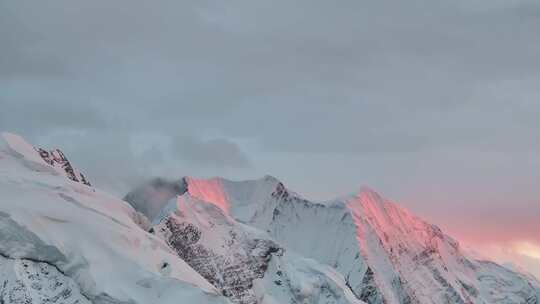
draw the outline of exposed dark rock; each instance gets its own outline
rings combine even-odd
[[[479,293],[477,289],[473,286],[466,283],[460,280],[459,281],[460,284],[466,292],[471,296],[473,297],[477,297]]]
[[[232,249],[228,255],[221,255],[206,247],[200,242],[202,232],[192,223],[180,222],[169,216],[160,226],[160,233],[164,236],[166,241],[176,252],[186,262],[226,296],[235,303],[246,304],[257,304],[257,299],[252,289],[254,279],[263,278],[273,255],[281,255],[283,250],[270,240],[258,239],[240,239],[232,230],[229,234],[228,246]]]
[[[83,174],[75,170],[67,158],[61,150],[57,149],[51,150],[52,151],[47,151],[41,148],[35,148],[36,150],[45,162],[52,166],[59,166],[65,171],[66,175],[69,179],[73,181],[82,183],[86,185],[91,186],[90,182],[87,179]]]
[[[54,266],[44,262],[36,262],[25,259],[10,259],[0,258],[0,265],[5,269],[0,269],[2,274],[0,278],[0,304],[30,304],[34,303],[47,304],[82,304],[91,302],[81,292],[73,280],[68,277]]]
[[[349,285],[347,280],[347,285],[355,295],[359,299],[365,302],[370,303],[384,303],[382,296],[376,284],[375,280],[374,273],[369,266],[362,280],[362,288],[358,296],[354,291]]]

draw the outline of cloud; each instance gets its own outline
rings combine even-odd
[[[529,242],[517,242],[514,247],[516,251],[520,254],[527,256],[531,258],[538,259],[540,263],[540,246]]]
[[[185,160],[209,167],[224,167],[241,168],[250,167],[251,163],[248,158],[236,143],[226,139],[222,139],[200,140],[196,138],[183,136],[185,137],[177,137],[174,143],[174,151],[177,155]]]
[[[47,1],[0,1],[0,128],[20,133],[34,143],[63,148],[76,165],[87,172],[94,183],[124,194],[132,184],[153,174],[167,177],[224,175],[235,180],[271,174],[279,177],[293,189],[312,198],[329,198],[355,190],[359,183],[370,184],[428,219],[460,234],[500,234],[496,224],[505,222],[514,236],[534,238],[524,231],[538,231],[537,219],[529,215],[538,213],[539,147],[540,81],[538,4],[533,0],[466,0],[450,1],[346,0],[338,4],[316,0],[259,2],[236,0],[220,3],[213,1],[106,1],[59,0]]]
[[[505,266],[525,274],[531,274],[540,280],[540,257],[539,252],[540,246],[533,241],[520,240],[509,242],[496,242],[476,244],[472,247],[476,255],[481,255],[476,258],[493,260]]]
[[[32,140],[49,133],[64,130],[77,130],[81,131],[100,130],[104,130],[111,126],[106,115],[96,107],[90,104],[82,103],[73,103],[63,98],[55,98],[52,93],[49,97],[41,99],[39,96],[28,96],[21,98],[17,96],[0,98],[0,102],[2,102],[2,110],[0,113],[0,129],[9,129],[14,132],[18,132],[24,134]],[[41,90],[44,88],[29,86],[28,90]],[[11,99],[10,103],[7,99]]]
[[[536,56],[540,50],[532,30],[538,18],[520,16],[520,8],[531,4],[525,0],[498,6],[484,1],[448,3],[417,0],[406,3],[391,0],[350,2],[338,7],[319,1],[301,1],[293,5],[283,0],[269,5],[247,1],[234,1],[226,5],[208,1],[199,3],[166,1],[151,6],[142,1],[118,1],[113,5],[105,2],[63,1],[42,5],[24,1],[2,6],[2,45],[13,46],[14,50],[3,54],[4,71],[21,70],[4,83],[2,103],[14,103],[24,98],[48,102],[52,98],[80,107],[91,104],[116,115],[120,122],[136,125],[148,115],[161,119],[143,127],[170,130],[169,126],[188,125],[193,121],[204,121],[208,130],[223,126],[221,137],[236,138],[242,136],[254,138],[270,149],[299,153],[402,153],[437,146],[458,139],[468,144],[490,134],[492,128],[503,129],[504,109],[492,109],[490,92],[481,92],[482,88],[508,80],[535,79],[540,68]],[[529,104],[509,119],[515,119],[540,110],[537,105]],[[510,99],[526,97],[525,93],[514,92]],[[507,138],[523,133],[516,129]]]
[[[48,136],[43,136],[32,144],[48,149],[59,148],[63,151],[74,166],[81,170],[94,186],[118,195],[123,195],[135,185],[151,177],[152,168],[161,165],[160,157],[150,159],[145,155],[137,155],[131,148],[131,136],[119,130],[98,130],[78,131],[69,128],[48,133]]]

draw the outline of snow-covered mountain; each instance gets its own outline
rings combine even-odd
[[[35,148],[16,135],[4,133],[0,142],[0,303],[180,303],[301,304],[394,303],[540,303],[540,284],[533,278],[487,261],[478,260],[465,254],[458,243],[435,226],[426,222],[367,188],[353,195],[326,202],[312,202],[289,190],[278,180],[270,176],[255,180],[236,182],[220,178],[202,179],[183,177],[176,181],[154,179],[134,189],[121,200],[90,186],[88,181],[58,149],[48,153]]]
[[[45,161],[37,150],[16,135],[4,133],[0,141],[0,304],[103,303],[178,303],[179,299],[188,303],[230,303],[213,286],[180,258],[165,242],[141,228],[140,215],[127,203],[97,189],[67,177],[63,168]]]
[[[235,256],[242,256],[235,250],[256,240],[270,240],[275,248],[270,260],[276,262],[277,272],[269,267],[262,282],[274,282],[276,286],[262,288],[245,283],[239,289],[246,298],[230,297],[236,303],[254,303],[268,295],[287,295],[278,299],[275,303],[341,303],[352,303],[347,294],[359,301],[370,303],[536,303],[540,301],[537,281],[488,261],[480,261],[466,255],[455,240],[443,233],[439,228],[424,221],[395,204],[388,201],[372,190],[364,188],[357,194],[327,202],[312,202],[289,190],[275,178],[268,176],[258,180],[235,182],[220,178],[204,180],[186,177],[177,182],[183,193],[169,199],[169,203],[162,202],[162,213],[151,219],[155,226],[153,232],[183,252],[186,242],[200,250],[216,253],[216,257],[207,259],[200,265],[200,253],[183,259],[217,287],[223,290],[236,286],[219,281],[221,277],[238,276],[255,281],[250,273],[229,274],[226,268],[218,265],[208,274],[208,261],[226,260],[234,267]],[[198,236],[190,241],[176,240],[175,227],[183,227]],[[330,285],[331,278],[337,278],[332,292],[322,295],[309,293],[314,290],[320,292]],[[295,266],[307,265],[297,259],[310,262],[311,270],[282,268],[283,264]],[[308,284],[315,276],[317,283],[303,290],[297,284]],[[252,265],[244,256],[237,264]],[[309,274],[301,280],[295,279],[298,272]],[[127,197],[128,201],[133,194],[140,191],[141,187]],[[152,191],[160,192],[159,186]]]

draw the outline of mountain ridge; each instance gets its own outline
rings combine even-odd
[[[233,181],[222,178],[201,179],[185,176],[173,182],[158,178],[137,187],[121,200],[79,180],[75,181],[63,166],[48,162],[35,148],[16,135],[3,133],[0,146],[0,257],[0,299],[5,303],[95,303],[171,303],[180,300],[196,303],[279,304],[284,303],[342,304],[507,303],[539,304],[540,298],[538,281],[494,263],[475,259],[467,255],[456,241],[436,226],[425,221],[367,187],[351,195],[324,202],[311,201],[288,189],[282,182],[271,176],[245,181]],[[65,288],[52,288],[54,282],[60,282]]]
[[[351,195],[332,200],[320,202],[309,201],[289,190],[276,178],[263,177],[259,179],[243,181],[232,181],[221,178],[201,179],[187,178],[187,191],[179,197],[179,203],[186,195],[215,206],[227,216],[267,232],[276,241],[283,246],[339,269],[339,263],[347,259],[352,266],[360,256],[364,261],[355,267],[342,270],[348,288],[361,300],[371,303],[428,303],[432,297],[438,297],[436,302],[443,301],[450,303],[468,303],[483,295],[487,300],[478,303],[497,303],[498,299],[483,291],[484,287],[473,287],[484,283],[472,273],[479,268],[489,268],[491,264],[474,260],[462,251],[458,242],[442,232],[440,228],[412,214],[404,208],[385,199],[370,187],[362,186],[359,191]],[[311,245],[319,239],[330,239],[334,236],[320,229],[328,220],[328,212],[337,214],[335,224],[344,223],[339,231],[354,236],[356,244],[351,243],[341,252],[329,252]],[[302,212],[316,213],[312,210],[325,210],[326,215],[315,224],[302,226]],[[517,276],[533,301],[539,301],[535,289],[529,289],[524,276]],[[424,294],[417,286],[436,285],[438,292]],[[309,239],[308,232],[313,229],[317,230],[309,242],[303,243],[303,239]],[[382,275],[380,269],[392,269],[393,276]],[[409,274],[416,271],[429,278],[425,280]],[[284,216],[289,218],[283,223],[275,224]],[[510,293],[500,296],[519,299]],[[354,256],[349,253],[356,250]],[[448,270],[454,266],[454,272]],[[499,284],[505,284],[503,279]]]

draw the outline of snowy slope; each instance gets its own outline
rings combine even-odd
[[[313,269],[331,269],[339,278],[343,278],[345,287],[341,286],[341,295],[348,291],[357,300],[375,303],[539,303],[539,284],[535,280],[490,262],[476,260],[462,252],[457,242],[445,234],[437,227],[426,222],[367,188],[363,188],[359,193],[328,202],[311,202],[290,191],[275,178],[268,176],[261,179],[242,182],[235,182],[219,178],[205,179],[185,178],[186,193],[171,201],[157,222],[183,215],[183,221],[206,218],[194,226],[212,237],[224,238],[221,242],[215,239],[201,242],[207,246],[213,244],[228,251],[230,256],[236,256],[227,245],[226,230],[213,231],[217,213],[232,225],[241,228],[245,232],[255,229],[277,244],[285,254],[271,258],[269,266],[286,264],[301,267],[309,264],[296,261],[292,263],[284,262],[287,256],[294,256],[305,261],[311,261],[311,271],[298,269],[280,273],[288,280],[273,278],[282,284],[307,284],[315,275]],[[300,302],[294,291],[303,290],[299,286],[287,289],[278,302],[319,303],[312,298]],[[265,294],[279,294],[280,288],[273,288]],[[275,273],[267,271],[263,278],[275,277]],[[197,215],[191,214],[185,208],[198,210]],[[310,274],[306,276],[297,275],[303,272]]]
[[[370,189],[364,189],[358,194],[344,200],[344,204],[352,214],[357,230],[357,239],[367,263],[374,269],[374,282],[379,286],[384,298],[392,298],[406,301],[426,303],[538,303],[538,285],[534,287],[523,275],[509,271],[500,272],[501,267],[493,263],[487,263],[467,257],[461,250],[457,242],[442,232],[439,228],[424,221],[395,204],[389,202]],[[375,270],[382,268],[393,269],[392,274]]]
[[[80,182],[67,178],[63,168],[48,163],[31,146],[17,135],[3,133],[0,144],[0,303],[178,303],[179,299],[191,303],[228,303],[226,299],[219,295],[216,289],[174,253],[163,241],[140,228],[137,212],[127,203]]]
[[[231,217],[217,205],[195,198],[188,192],[170,201],[163,213],[154,221],[158,223],[151,231],[166,241],[177,253],[185,261],[216,287],[234,303],[250,304],[265,303],[324,303],[329,304],[364,303],[356,298],[348,288],[342,275],[331,268],[316,261],[299,256],[292,251],[281,247],[265,232],[240,223]]]
[[[16,135],[4,133],[0,140],[0,303],[157,303],[321,304],[404,303],[522,303],[531,304],[540,303],[539,284],[535,279],[488,261],[479,260],[463,252],[458,243],[435,226],[426,222],[367,188],[353,195],[326,202],[312,202],[289,190],[278,180],[270,176],[255,180],[236,182],[220,178],[204,179],[185,177],[173,182],[155,179],[136,188],[121,200],[90,186],[88,181],[59,150],[46,151],[35,148]]]
[[[5,140],[5,143],[13,155],[17,156],[28,166],[39,171],[40,169],[62,175],[73,181],[82,183],[88,186],[92,186],[86,178],[78,169],[73,167],[63,152],[59,149],[54,149],[50,151],[40,148],[33,147],[17,135],[9,133],[3,133],[2,136]]]

